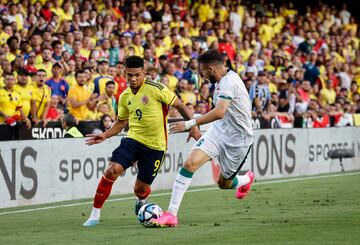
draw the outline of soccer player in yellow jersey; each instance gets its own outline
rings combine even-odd
[[[98,185],[94,199],[92,212],[89,218],[82,226],[95,226],[99,223],[100,215],[100,211],[104,203],[110,194],[113,184],[120,175],[137,161],[138,173],[134,188],[134,192],[137,198],[135,209],[136,215],[141,206],[145,204],[147,198],[151,192],[150,186],[155,178],[162,164],[167,146],[167,114],[169,106],[175,107],[185,119],[191,118],[191,113],[185,105],[177,99],[176,95],[165,86],[159,83],[145,81],[144,60],[138,56],[129,56],[125,62],[125,71],[127,80],[130,86],[121,95],[118,105],[118,117],[114,124],[110,129],[99,135],[87,135],[91,137],[86,140],[87,145],[99,144],[108,138],[118,134],[129,123],[129,129],[127,137],[123,138],[119,147],[114,150],[108,166]],[[194,126],[190,131],[188,139],[193,136],[197,140],[200,136],[200,131]]]

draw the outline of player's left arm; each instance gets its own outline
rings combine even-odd
[[[210,111],[204,115],[201,116],[195,119],[183,122],[178,122],[171,124],[170,129],[171,133],[181,132],[193,127],[197,125],[201,125],[209,123],[223,118],[227,110],[230,103],[230,99],[223,99],[219,98],[218,102],[215,108]]]
[[[210,111],[202,116],[196,119],[196,125],[201,125],[209,123],[223,118],[227,110],[230,103],[230,100],[226,99],[223,99],[219,98],[218,102],[215,108]]]

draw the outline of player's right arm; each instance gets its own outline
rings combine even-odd
[[[86,145],[89,145],[98,144],[111,137],[118,134],[119,133],[125,128],[128,122],[128,120],[123,120],[117,119],[113,125],[110,129],[102,133],[97,135],[95,134],[89,134],[85,136],[89,137],[91,137],[86,140]]]

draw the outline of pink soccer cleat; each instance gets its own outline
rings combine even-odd
[[[250,181],[249,183],[239,187],[236,192],[235,196],[237,199],[241,199],[245,198],[248,194],[251,188],[252,182],[253,184],[254,177],[254,173],[252,171],[248,171],[245,175],[248,175],[250,179]]]
[[[156,227],[176,227],[178,223],[178,221],[177,217],[168,212],[165,212],[163,215],[156,219],[152,219],[151,218],[150,223]]]

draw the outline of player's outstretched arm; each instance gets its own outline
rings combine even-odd
[[[194,119],[187,121],[172,123],[170,126],[170,132],[173,133],[182,132],[187,130],[193,127],[193,126],[206,124],[223,118],[228,107],[230,103],[230,100],[223,99],[219,99],[218,103],[217,103],[216,107],[207,113],[195,119]]]
[[[184,119],[189,120],[192,118],[192,114],[191,112],[187,107],[187,106],[182,103],[179,99],[176,99],[173,104],[173,108],[174,107],[177,109]],[[190,139],[193,138],[196,140],[198,140],[201,136],[201,134],[198,128],[199,127],[191,127],[190,131],[187,140],[188,143]]]
[[[86,139],[86,145],[89,145],[98,144],[111,137],[118,134],[119,133],[125,128],[128,122],[128,120],[123,120],[117,119],[114,123],[112,127],[108,130],[103,133],[97,135],[95,134],[89,134],[85,136],[90,138]]]

